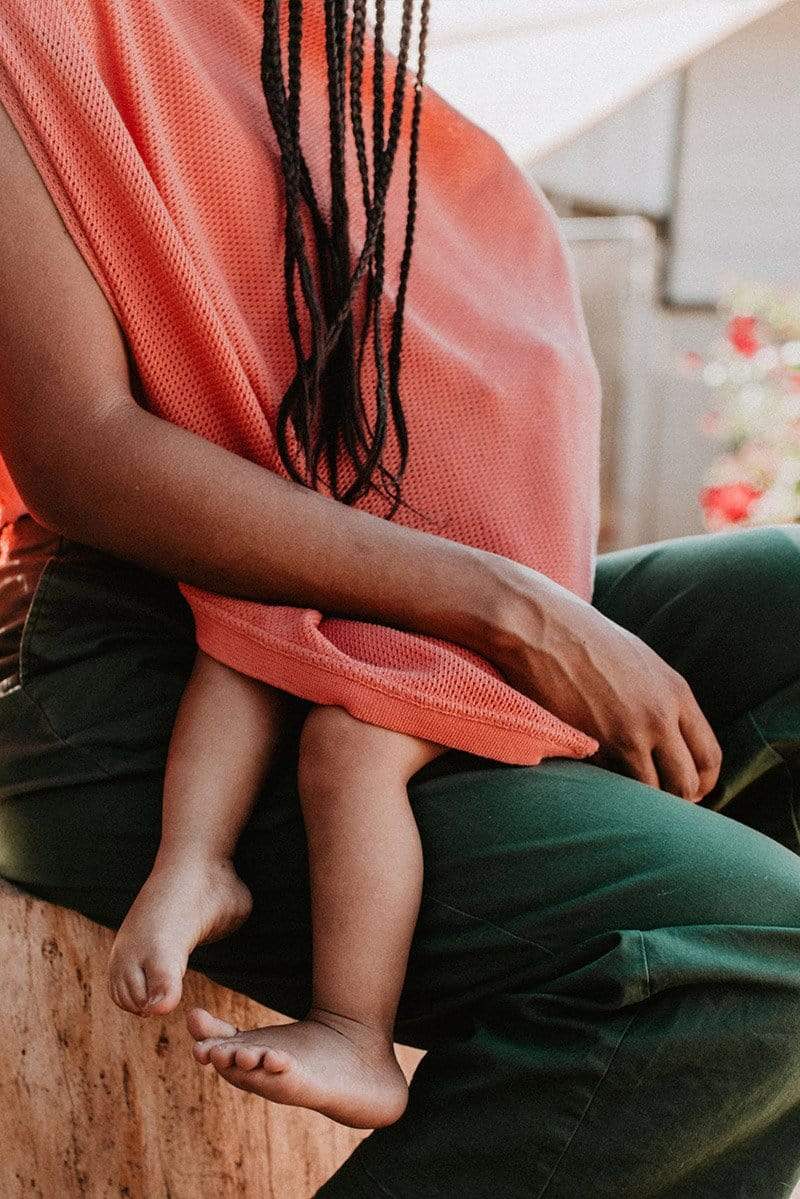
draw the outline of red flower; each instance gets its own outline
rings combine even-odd
[[[727,332],[728,340],[737,352],[746,357],[753,357],[761,345],[756,335],[757,318],[750,316],[736,316],[729,321]]]
[[[743,521],[747,516],[751,507],[763,492],[747,483],[736,483],[706,488],[701,491],[700,500],[708,527],[715,529]]]

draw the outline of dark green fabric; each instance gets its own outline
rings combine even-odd
[[[795,788],[800,771],[800,529],[785,526],[664,542],[599,558],[594,602],[605,614],[638,634],[687,677],[723,745],[726,763],[716,791],[699,806],[584,762],[553,758],[534,768],[508,768],[452,752],[416,777],[411,790],[425,850],[425,891],[397,1027],[398,1039],[427,1048],[403,1119],[367,1139],[319,1197],[563,1199],[778,1199],[800,1179],[800,810]],[[93,551],[65,543],[42,577],[25,630],[19,688],[0,698],[0,874],[112,927],[120,921],[150,864],[158,836],[161,779],[170,724],[193,654],[191,615],[173,584]],[[310,944],[304,835],[293,780],[292,743],[262,796],[238,850],[238,868],[255,894],[254,915],[235,936],[195,952],[192,963],[210,976],[291,1015],[301,1015],[309,999]]]

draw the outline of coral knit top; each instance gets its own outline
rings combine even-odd
[[[286,319],[283,266],[284,199],[278,153],[260,82],[261,1],[248,0],[3,0],[0,12],[0,95],[74,240],[121,323],[135,368],[134,395],[157,415],[276,472],[283,473],[275,445],[276,410],[296,370]],[[422,117],[418,217],[406,312],[401,391],[409,429],[410,457],[398,521],[509,557],[549,576],[587,600],[591,597],[598,523],[599,386],[571,266],[555,216],[540,190],[523,176],[494,141],[427,88]],[[480,657],[441,640],[318,612],[224,597],[180,584],[195,617],[197,642],[208,654],[238,670],[313,702],[341,706],[364,721],[508,763],[535,764],[546,756],[586,757],[598,744],[511,687]],[[329,191],[326,74],[321,1],[307,3],[303,64],[302,142],[323,211]],[[387,263],[399,266],[405,223],[411,79],[406,115],[387,212]],[[353,142],[348,146],[353,252],[362,245],[365,222]],[[0,489],[6,522],[24,510],[4,469]],[[386,329],[393,309],[397,270],[391,269],[383,293]],[[374,366],[365,360],[364,395],[374,394]],[[379,512],[379,501],[368,496],[359,506]],[[387,63],[387,102],[394,72]]]

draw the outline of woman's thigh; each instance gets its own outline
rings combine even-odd
[[[484,996],[505,991],[514,980],[547,979],[613,940],[622,949],[623,987],[647,993],[662,948],[649,930],[704,928],[708,970],[725,970],[715,933],[734,924],[764,928],[764,949],[800,918],[800,858],[775,841],[728,817],[586,763],[554,758],[534,768],[502,767],[451,753],[417,776],[410,788],[425,852],[425,891],[401,1007],[399,1033],[424,1045]],[[0,698],[0,874],[110,926],[118,925],[152,861],[159,832],[161,781],[171,723],[194,653],[189,612],[173,585],[101,555],[66,552],[48,566],[26,627],[21,658],[21,687]],[[289,1014],[300,1014],[308,1001],[311,951],[305,838],[294,781],[295,743],[291,737],[240,841],[236,864],[256,897],[253,917],[232,938],[196,950],[192,963],[219,980]]]
[[[681,538],[602,555],[598,563],[593,603],[608,617],[637,634],[686,678],[723,748],[724,758],[719,783],[702,803],[753,824],[800,852],[800,795],[800,621],[800,525],[780,525]]]
[[[787,688],[796,688],[800,679],[800,634],[797,627],[800,610],[800,525],[779,525],[714,534],[683,537],[601,555],[597,564],[593,604],[608,617],[638,635],[688,680],[701,708],[714,727],[726,725]]]

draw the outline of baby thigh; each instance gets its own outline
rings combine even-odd
[[[319,706],[312,709],[305,721],[300,741],[298,777],[300,791],[311,803],[315,795],[322,796],[351,787],[372,787],[383,784],[404,786],[417,771],[444,751],[433,743],[366,723],[352,716],[343,707]]]

